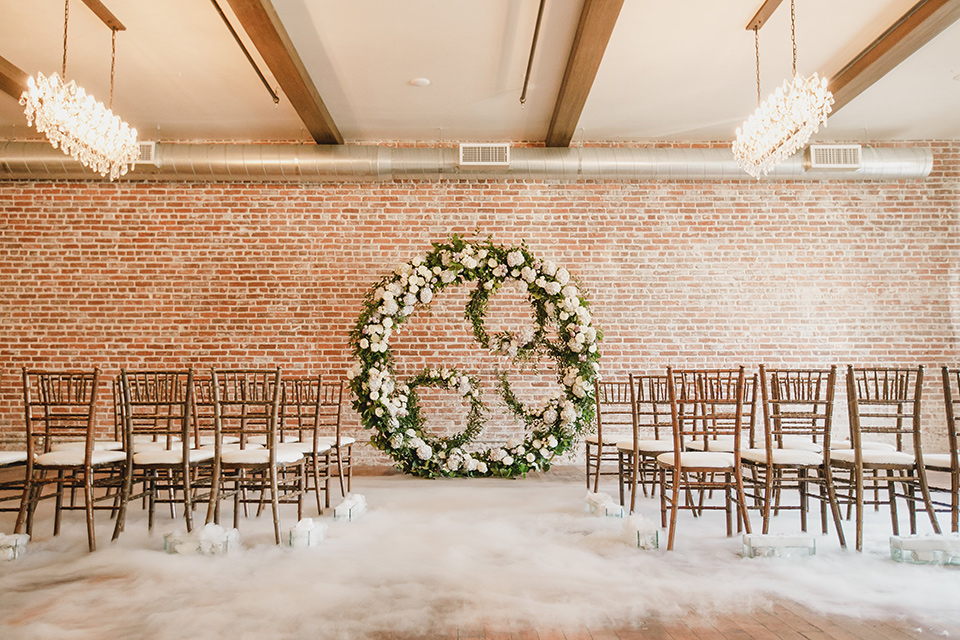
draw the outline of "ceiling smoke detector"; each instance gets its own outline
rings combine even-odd
[[[461,143],[459,147],[460,151],[459,158],[459,165],[464,166],[508,166],[510,162],[510,143]]]

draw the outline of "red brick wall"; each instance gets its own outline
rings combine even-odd
[[[347,338],[366,290],[386,273],[454,233],[488,235],[501,244],[527,243],[534,252],[568,267],[591,293],[597,325],[604,330],[602,373],[611,378],[630,370],[660,371],[667,365],[728,365],[927,364],[926,397],[928,430],[943,428],[936,366],[959,365],[960,287],[960,142],[932,143],[936,165],[931,177],[923,181],[807,183],[707,182],[417,182],[319,185],[59,182],[0,182],[0,447],[14,446],[22,429],[18,367],[101,366],[108,380],[122,367],[279,365],[291,373],[326,371],[342,375],[348,367]],[[442,362],[482,374],[488,382],[497,358],[477,353],[462,317],[464,292],[450,292],[410,322],[395,344],[402,371],[413,371],[427,363]],[[523,322],[528,312],[519,294],[506,293],[493,303],[490,322],[497,326]],[[516,429],[502,413],[493,416],[489,439],[503,438]],[[450,428],[458,416],[447,409],[428,414],[436,429]],[[353,412],[347,411],[345,428],[365,439]],[[110,424],[109,392],[103,391],[102,424]],[[424,392],[431,405],[450,405],[442,393]]]

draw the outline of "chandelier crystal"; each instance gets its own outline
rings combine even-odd
[[[756,178],[766,174],[782,161],[803,147],[822,124],[826,126],[827,117],[834,102],[831,92],[827,90],[827,80],[815,73],[808,77],[796,74],[791,82],[785,81],[748,119],[736,132],[736,139],[733,145],[733,153],[738,163],[747,173]]]
[[[112,113],[114,82],[116,59],[116,31],[126,28],[118,22],[108,24],[112,32],[110,87],[110,107],[105,106],[73,81],[65,82],[67,61],[67,39],[69,19],[69,0],[65,0],[62,73],[47,77],[38,72],[36,80],[29,76],[26,89],[18,101],[23,107],[29,127],[36,123],[37,131],[45,134],[54,148],[60,148],[84,165],[113,180],[127,173],[134,165],[140,154],[136,130]]]
[[[28,125],[33,125],[35,120],[38,132],[45,133],[54,148],[60,148],[84,165],[113,180],[127,173],[139,156],[136,129],[130,127],[102,103],[72,81],[65,83],[55,71],[49,78],[38,72],[36,81],[33,77],[28,78],[28,87],[19,100],[24,107]]]
[[[808,78],[797,73],[797,50],[795,28],[795,0],[791,0],[791,36],[793,51],[793,82],[785,80],[782,86],[764,102],[760,102],[760,79],[759,22],[751,25],[755,38],[757,95],[758,108],[736,132],[736,139],[732,146],[734,157],[743,170],[755,178],[765,175],[778,164],[804,146],[821,125],[825,125],[834,101],[832,94],[827,88],[828,81],[814,73]]]

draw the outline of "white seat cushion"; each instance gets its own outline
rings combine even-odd
[[[336,436],[320,436],[318,439],[318,443],[327,445],[333,448],[336,444]],[[340,435],[340,446],[346,447],[356,442],[356,439],[348,436],[344,436]]]
[[[135,465],[177,465],[182,463],[183,459],[183,454],[182,447],[178,449],[164,450],[150,450],[135,453],[133,459]],[[189,456],[191,462],[200,462],[214,459],[214,451],[199,449],[195,449],[190,451]]]
[[[266,446],[267,442],[267,435],[256,435],[248,438],[247,442]],[[300,442],[299,437],[287,434],[282,437],[282,440],[278,433],[278,443],[296,443]]]
[[[221,452],[241,450],[241,445],[238,441],[237,443],[223,443],[221,446]],[[246,445],[245,449],[254,450],[263,449],[262,445],[250,443]],[[207,444],[199,448],[203,450],[215,451],[215,444]]]
[[[924,466],[927,468],[946,471],[951,471],[951,454],[947,453],[930,453],[928,454],[923,454]]]
[[[157,442],[165,442],[168,437],[165,433],[155,436],[144,433],[134,434],[133,439],[134,444]],[[180,442],[180,437],[174,435],[169,437],[172,442]]]
[[[732,452],[734,448],[734,436],[730,435],[721,435],[714,438],[709,438],[705,441],[701,438],[692,439],[687,441],[685,445],[689,450],[696,451],[702,451],[707,450],[721,452]],[[747,443],[744,437],[743,444]]]
[[[312,453],[313,451],[313,447],[312,442],[282,442],[277,445],[278,449],[288,449],[299,452],[303,454]],[[331,448],[327,445],[318,452],[328,451]]]
[[[248,449],[224,452],[221,458],[224,465],[265,465],[269,463],[269,449]],[[290,448],[278,448],[276,450],[276,460],[278,464],[294,463],[303,459],[303,454],[299,451],[294,450]]]
[[[18,464],[26,462],[27,458],[27,451],[0,451],[0,466]]]
[[[895,465],[910,466],[914,464],[914,456],[910,454],[901,452],[884,450],[862,450],[862,457],[863,463],[867,465]],[[831,449],[830,454],[830,460],[853,465],[855,461],[855,451],[851,449],[845,449],[837,450]]]
[[[51,446],[51,451],[72,451],[85,449],[85,441],[76,441],[74,442],[66,442],[56,443]],[[100,441],[94,440],[94,451],[115,451],[123,449],[123,443],[118,441]]]
[[[822,444],[815,442],[810,438],[797,435],[783,435],[781,439],[782,443],[781,449],[795,449],[822,453],[823,449]]]
[[[198,439],[201,446],[212,445],[215,443],[215,437],[211,435],[212,436],[202,436]],[[240,438],[236,436],[222,436],[221,442],[228,444],[240,443]],[[190,438],[190,446],[194,448],[194,439]]]
[[[773,465],[802,466],[820,466],[823,462],[823,457],[821,453],[799,449],[773,449],[771,452]],[[758,464],[767,464],[767,459],[766,450],[759,448],[741,450],[741,458],[746,461]]]
[[[704,452],[695,451],[693,452],[681,452],[680,457],[680,468],[733,469],[735,464],[734,456],[730,453],[710,451]],[[674,466],[675,458],[674,452],[661,453],[657,458],[657,463],[662,466],[671,468]]]
[[[628,437],[633,437],[628,434],[618,433],[608,433],[602,435],[602,443],[600,443],[601,438],[596,434],[591,434],[585,437],[585,441],[594,445],[601,444],[604,446],[614,446],[621,441]]]
[[[36,458],[35,464],[39,466],[83,466],[85,452],[82,450],[62,450],[43,454]],[[91,460],[93,465],[99,465],[124,461],[126,458],[126,453],[122,451],[97,451],[93,451]]]
[[[875,441],[861,440],[861,449],[866,450],[896,451],[896,447],[889,443],[877,442]],[[831,451],[836,450],[841,450],[852,449],[852,442],[849,440],[839,440],[831,442]]]

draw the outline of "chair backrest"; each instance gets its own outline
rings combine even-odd
[[[953,369],[943,366],[942,371],[943,390],[949,447],[951,456],[951,467],[954,472],[960,470],[960,454],[958,454],[958,440],[960,440],[960,368]]]
[[[192,395],[193,400],[192,417],[193,437],[199,443],[205,436],[212,438],[215,431],[214,418],[214,401],[212,381],[210,377],[194,375]]]
[[[128,451],[134,450],[131,444],[146,440],[157,442],[168,448],[178,441],[186,445],[189,438],[192,422],[193,370],[159,371],[138,371],[132,372],[122,369],[120,375],[123,424],[123,440]]]
[[[27,440],[28,460],[32,460],[34,455],[50,451],[51,445],[60,441],[84,441],[88,460],[93,450],[97,396],[100,372],[99,367],[89,371],[46,371],[28,370],[25,366],[22,370],[22,382]]]
[[[760,364],[760,380],[766,448],[783,448],[785,442],[792,444],[791,439],[801,440],[823,447],[824,452],[829,449],[834,401],[836,373],[835,364],[828,369],[791,369],[768,368]]]
[[[893,443],[899,451],[910,451],[920,456],[921,397],[923,374],[923,365],[912,368],[858,368],[848,365],[846,381],[850,436],[853,447],[858,451],[864,434],[873,434]]]
[[[212,370],[212,391],[214,403],[214,420],[216,431],[220,437],[231,435],[239,437],[242,448],[252,436],[265,436],[267,445],[272,450],[277,442],[277,428],[279,416],[279,407],[282,389],[280,368],[274,369],[248,369]]]
[[[671,415],[667,376],[663,375],[629,375],[632,405],[634,410],[634,442],[651,436],[655,439],[659,439],[661,435],[668,436],[671,432]]]
[[[315,437],[320,413],[320,390],[322,386],[322,376],[309,376],[305,377],[285,377],[282,381],[281,401],[279,415],[278,438],[282,441],[287,434],[295,433],[298,439],[303,442]]]
[[[595,382],[595,394],[597,435],[602,443],[605,429],[610,434],[620,433],[625,435],[632,432],[634,424],[630,381],[602,381],[598,379]]]
[[[685,447],[685,443],[692,439],[704,439],[708,451],[710,441],[725,436],[732,437],[732,451],[738,453],[741,448],[744,412],[744,398],[746,382],[743,366],[735,369],[667,369],[668,389],[670,400],[675,453],[678,457]]]

